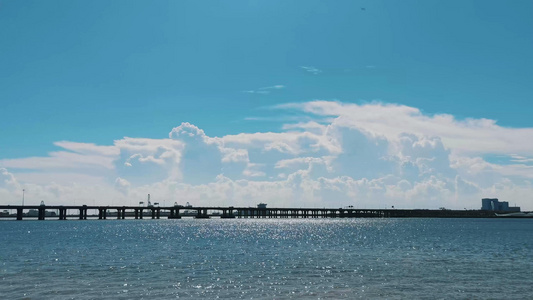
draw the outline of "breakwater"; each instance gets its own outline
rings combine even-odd
[[[346,208],[271,208],[220,206],[215,207],[197,206],[172,206],[166,207],[152,206],[148,207],[138,206],[70,206],[46,205],[30,206],[0,205],[1,217],[19,220],[30,218],[41,220],[50,219],[57,219],[61,220],[74,219],[84,220],[88,218],[109,219],[109,218],[122,219],[130,218],[139,219],[147,218],[158,219],[165,217],[171,219],[179,219],[183,217],[206,218],[214,217],[227,218],[491,218],[496,216],[495,211],[473,210],[449,210],[441,209],[437,210],[425,209],[368,209]]]

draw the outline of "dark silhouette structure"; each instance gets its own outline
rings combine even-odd
[[[453,210],[441,209],[437,210],[421,209],[358,209],[353,207],[343,208],[267,208],[266,205],[257,207],[235,207],[231,206],[225,207],[189,206],[185,207],[178,205],[166,207],[152,206],[147,207],[141,206],[69,206],[47,205],[32,206],[10,205],[0,205],[1,210],[15,213],[3,213],[0,217],[5,218],[15,218],[19,220],[26,218],[35,218],[35,213],[29,214],[28,211],[37,212],[36,216],[38,220],[45,220],[45,217],[67,220],[67,218],[86,220],[88,216],[104,220],[109,218],[122,219],[128,218],[141,219],[145,218],[158,219],[165,216],[169,219],[179,219],[186,216],[191,216],[197,218],[208,218],[212,217],[229,218],[487,218],[496,217],[496,211],[478,210]],[[88,212],[93,210],[94,214],[89,216]],[[57,212],[53,215],[50,211]]]

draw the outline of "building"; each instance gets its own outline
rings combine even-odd
[[[482,205],[481,210],[496,211],[520,212],[520,207],[510,207],[508,202],[504,201],[500,202],[497,198],[483,198],[482,201]]]

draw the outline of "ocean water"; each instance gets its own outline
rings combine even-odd
[[[521,219],[222,219],[199,220],[185,218],[177,220],[0,221],[0,299],[172,299],[176,298],[281,299],[533,299],[533,220]]]

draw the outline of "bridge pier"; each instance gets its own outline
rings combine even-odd
[[[170,209],[170,215],[167,217],[170,219],[181,219],[181,217],[179,213],[180,209]]]
[[[195,218],[205,219],[208,219],[209,217],[207,213],[207,209],[198,209],[197,212],[197,216],[196,214]]]
[[[23,208],[17,208],[17,220],[23,220]]]
[[[105,208],[100,208],[98,209],[99,211],[99,218],[100,220],[105,219],[103,220],[107,219],[107,209]]]
[[[84,208],[80,208],[79,211],[79,220],[83,220],[86,219],[86,209]]]
[[[59,208],[59,220],[66,220],[67,214],[67,209],[65,208]]]
[[[232,209],[229,210],[223,209],[223,214],[222,212],[221,218],[235,218],[235,217],[234,213]]]

